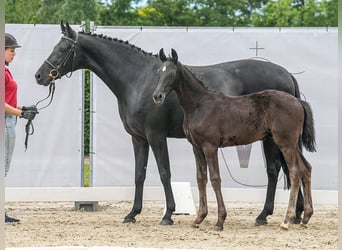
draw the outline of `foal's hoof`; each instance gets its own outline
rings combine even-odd
[[[256,219],[255,226],[261,226],[269,224],[268,223],[266,219]]]
[[[287,231],[289,229],[288,225],[289,224],[284,222],[282,223],[281,223],[280,227],[280,231],[284,231],[282,230]]]
[[[135,218],[131,218],[128,217],[124,218],[123,224],[124,223],[135,223],[136,221],[136,219]]]
[[[199,224],[198,223],[194,223],[190,226],[193,228],[199,228]]]
[[[299,227],[304,229],[308,228],[307,224],[300,223]]]
[[[172,219],[162,219],[162,221],[158,224],[161,225],[173,225],[174,223]]]

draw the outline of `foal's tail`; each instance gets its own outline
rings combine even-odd
[[[298,99],[302,105],[303,106],[305,115],[304,116],[304,121],[302,135],[302,141],[305,148],[310,152],[316,152],[316,150],[315,145],[316,147],[315,135],[314,122],[312,110],[309,104],[309,103],[306,102],[302,100]]]

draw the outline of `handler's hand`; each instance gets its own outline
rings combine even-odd
[[[38,112],[36,105],[32,105],[30,106],[23,106],[22,109],[24,111],[30,111],[28,110],[32,111],[36,111],[37,114]]]
[[[34,120],[35,117],[38,112],[37,110],[22,110],[22,112],[20,118],[24,118],[28,120]]]

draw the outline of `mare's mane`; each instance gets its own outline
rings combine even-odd
[[[113,38],[102,34],[98,34],[87,32],[81,31],[78,33],[90,36],[97,37],[111,41],[118,43],[119,43],[126,46],[131,49],[133,49],[146,55],[153,56],[157,57],[159,55],[155,54],[153,55],[152,53],[144,51],[144,50],[139,47],[135,45],[131,44],[127,41],[122,40],[117,38]]]

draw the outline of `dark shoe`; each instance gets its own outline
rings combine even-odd
[[[20,220],[9,216],[5,215],[5,223],[15,223],[20,222]]]

